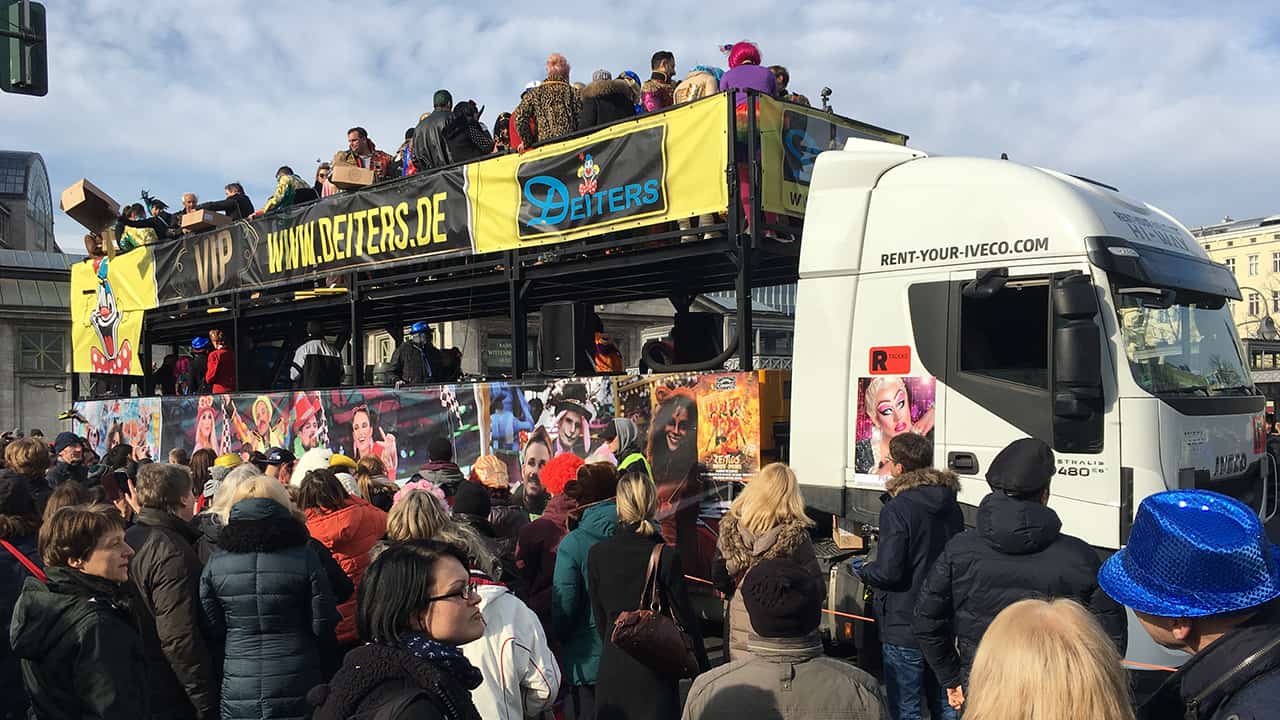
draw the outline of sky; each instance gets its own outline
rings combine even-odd
[[[345,129],[362,124],[380,149],[393,152],[440,87],[485,106],[484,120],[513,107],[525,82],[541,77],[548,52],[564,52],[572,66],[572,80],[588,80],[595,68],[644,71],[654,50],[674,50],[680,75],[696,64],[724,64],[718,46],[746,38],[759,44],[765,64],[787,65],[794,89],[816,101],[824,85],[838,113],[908,134],[912,145],[934,154],[999,157],[1087,176],[1169,211],[1189,226],[1280,213],[1280,92],[1280,6],[1272,2],[911,2],[711,0],[695,3],[518,4],[477,0],[465,3],[236,0],[173,2],[150,0],[60,0],[48,3],[50,90],[45,98],[0,94],[0,149],[40,151],[48,165],[55,201],[61,190],[84,176],[122,202],[136,200],[143,189],[177,206],[184,191],[219,200],[225,182],[240,181],[258,204],[271,192],[276,167],[288,164],[304,177],[345,145]],[[83,253],[81,226],[57,212],[54,233],[64,250]]]

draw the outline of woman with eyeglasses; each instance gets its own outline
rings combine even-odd
[[[458,647],[482,637],[485,627],[479,595],[467,567],[463,550],[433,540],[412,540],[388,546],[370,565],[359,588],[356,615],[360,637],[366,644],[348,652],[343,666],[330,684],[316,688],[309,696],[318,707],[315,720],[342,720],[353,717],[384,717],[396,720],[477,720],[481,717],[469,695],[483,682],[482,673],[467,660]]]

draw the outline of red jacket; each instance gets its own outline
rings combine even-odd
[[[235,364],[235,356],[228,348],[224,347],[210,351],[208,359],[205,380],[211,387],[211,392],[219,394],[235,392],[236,379]]]
[[[352,496],[342,509],[331,512],[316,508],[306,509],[307,527],[312,537],[327,547],[357,590],[370,562],[369,552],[386,533],[387,514],[361,498]],[[355,623],[356,592],[349,600],[337,606],[342,619],[335,630],[340,644],[349,645],[359,641]]]

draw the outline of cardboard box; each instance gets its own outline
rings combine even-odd
[[[60,206],[64,212],[92,232],[98,232],[112,225],[120,215],[120,205],[104,192],[84,178],[62,191]]]
[[[222,214],[207,210],[197,210],[192,212],[184,213],[182,217],[181,228],[192,232],[201,232],[230,224],[233,220]]]
[[[374,184],[374,170],[345,165],[335,165],[330,172],[329,179],[332,184],[341,189],[354,189],[368,186]]]

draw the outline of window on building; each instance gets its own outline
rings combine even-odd
[[[1255,276],[1258,274],[1259,266],[1259,255],[1248,255],[1248,276]]]
[[[1048,389],[1049,285],[1047,281],[1007,286],[988,299],[961,298],[961,370],[1008,382]]]
[[[785,357],[792,355],[792,332],[788,330],[774,329],[760,329],[759,334],[759,354],[766,356],[778,356]]]
[[[1280,291],[1273,290],[1271,294],[1272,312],[1280,313]]]
[[[1249,240],[1250,243],[1255,243],[1257,240],[1257,238],[1255,237],[1251,237]]]
[[[39,332],[20,332],[19,337],[19,359],[18,366],[21,371],[36,372],[61,373],[65,372],[64,353],[64,337],[61,333]]]
[[[1210,250],[1210,246],[1209,244],[1205,244],[1203,247],[1206,252],[1209,252]]]
[[[1227,258],[1224,262],[1224,264],[1229,271],[1234,275],[1236,270],[1235,262],[1235,258]]]
[[[1260,312],[1260,297],[1258,293],[1250,292],[1248,300],[1248,312],[1249,316],[1257,316]]]
[[[1234,243],[1234,242],[1229,240],[1229,241],[1226,242],[1227,247],[1232,247]]]

